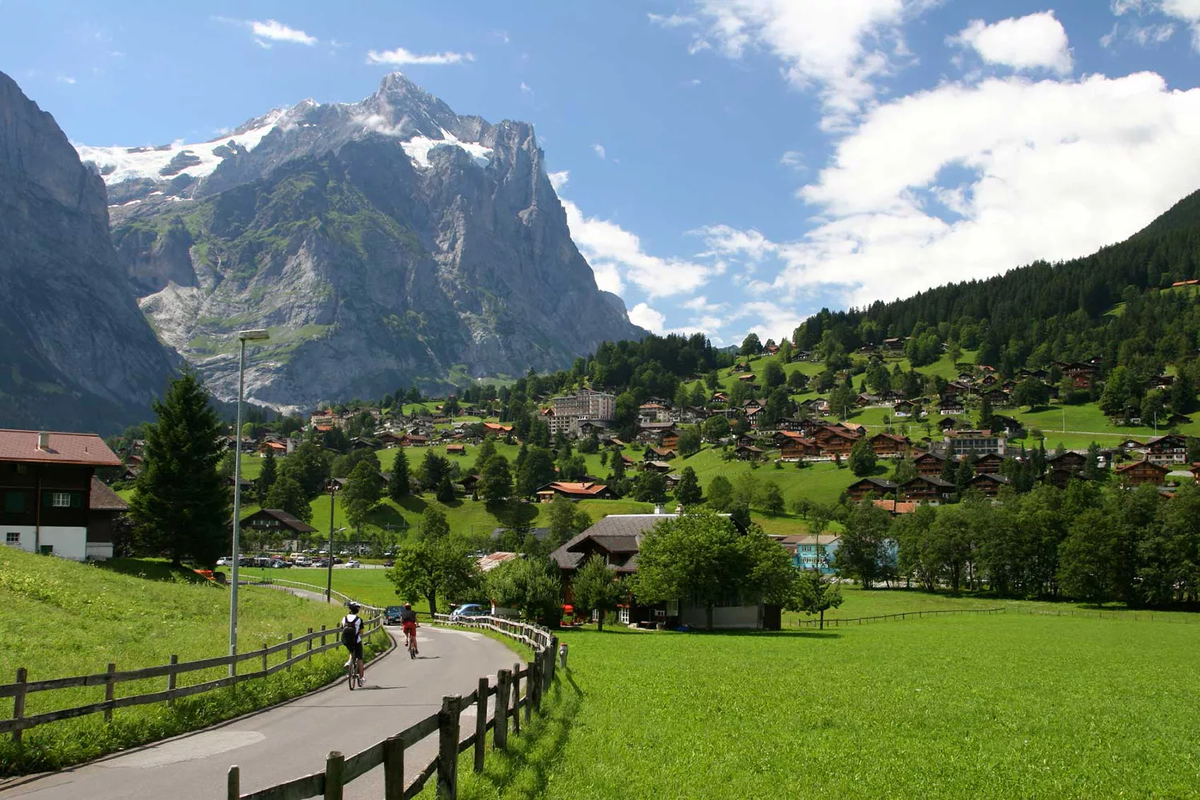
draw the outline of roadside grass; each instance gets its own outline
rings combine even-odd
[[[547,798],[780,797],[1006,797],[1194,796],[1200,759],[1200,733],[1195,710],[1200,702],[1200,665],[1194,659],[1200,628],[1156,622],[1004,614],[934,618],[816,632],[699,634],[565,631],[559,635],[570,647],[570,670],[558,670],[560,678],[578,687],[583,700],[547,774],[535,782]],[[498,791],[462,797],[520,796]]]
[[[386,569],[347,569],[343,567],[334,567],[332,574],[332,589],[361,602],[380,607],[402,604],[403,600],[395,594],[395,586],[386,578]],[[323,591],[327,581],[328,573],[326,568],[308,568],[270,569],[239,567],[240,579],[286,580],[315,585]],[[330,617],[332,621],[320,620],[333,627],[342,613],[339,602],[334,602],[335,611],[329,611],[326,605],[325,617]]]
[[[103,673],[110,661],[121,671],[167,664],[172,653],[184,662],[228,654],[229,595],[226,589],[210,582],[194,583],[190,573],[172,580],[164,563],[121,560],[113,570],[5,549],[0,552],[0,682],[12,682],[18,667],[27,667],[29,681]],[[23,744],[15,745],[8,736],[0,737],[0,776],[54,769],[215,723],[321,686],[340,675],[344,658],[333,650],[268,678],[179,700],[174,707],[158,704],[116,710],[110,724],[99,714],[47,724],[25,731]],[[272,589],[244,587],[239,597],[239,649],[251,651],[324,624],[335,628],[340,612]],[[103,686],[29,694],[25,714],[30,715],[103,701]],[[166,689],[166,678],[116,684],[117,698]],[[226,667],[181,674],[177,685],[181,688],[225,676]],[[261,661],[246,661],[242,671],[261,669]],[[270,657],[268,664],[283,662],[285,653]],[[387,645],[382,636],[373,648]]]

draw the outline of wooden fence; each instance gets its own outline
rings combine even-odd
[[[1007,609],[1002,608],[976,609],[935,610],[896,613],[891,614],[852,618],[826,618],[823,622],[825,627],[844,625],[862,624],[868,622],[915,619],[929,616],[963,614],[989,614],[1004,613]],[[816,627],[821,624],[821,620],[809,620],[797,620],[797,627]]]
[[[345,785],[378,767],[384,767],[384,800],[406,800],[417,796],[435,775],[438,797],[447,800],[457,798],[457,769],[459,753],[474,749],[473,770],[478,773],[483,771],[487,746],[487,733],[492,731],[492,749],[506,749],[509,731],[520,734],[522,708],[526,724],[540,707],[543,694],[550,688],[554,675],[557,638],[543,628],[493,617],[482,617],[460,622],[438,614],[437,622],[459,626],[491,629],[527,645],[534,649],[534,659],[525,665],[515,664],[512,670],[500,670],[493,686],[486,677],[479,677],[477,689],[467,696],[443,696],[441,710],[417,722],[406,729],[351,756],[335,751],[328,754],[324,770],[254,792],[241,795],[239,766],[230,766],[227,783],[227,800],[304,800],[321,796],[327,800],[342,800]],[[417,771],[414,778],[405,784],[405,751],[437,732],[439,754]],[[462,737],[461,713],[475,706],[474,727],[469,736]],[[488,698],[496,696],[493,718],[488,718]],[[524,698],[520,692],[522,680],[526,688]]]
[[[48,723],[102,712],[106,721],[111,721],[115,709],[162,702],[172,705],[178,699],[238,684],[277,673],[322,652],[341,646],[340,629],[327,629],[323,626],[318,632],[310,628],[306,634],[296,637],[289,633],[284,641],[253,651],[181,663],[173,654],[168,664],[127,671],[118,671],[115,663],[108,663],[106,672],[92,675],[30,681],[27,668],[18,668],[15,683],[0,686],[0,699],[13,697],[12,719],[0,720],[0,734],[11,733],[14,741],[21,742],[23,731]],[[104,687],[105,699],[100,702],[26,716],[26,699],[31,694],[83,687]],[[166,678],[166,688],[160,691],[121,697],[116,697],[116,687],[119,683]],[[186,686],[178,686],[179,675],[228,666],[229,676]],[[382,617],[377,615],[366,621],[363,635],[369,635],[382,628]],[[238,673],[238,663],[260,659],[260,669]],[[285,660],[268,666],[268,657],[285,652]]]

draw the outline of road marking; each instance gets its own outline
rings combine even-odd
[[[98,766],[110,769],[120,768],[149,769],[187,761],[197,760],[258,743],[267,738],[259,731],[215,730],[186,737],[160,745],[149,747],[142,751],[129,754]]]

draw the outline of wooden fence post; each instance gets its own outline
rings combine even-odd
[[[331,751],[327,757],[323,796],[324,800],[342,800],[343,796],[344,757],[342,753],[337,751]]]
[[[385,740],[383,756],[384,764],[385,800],[403,800],[405,790],[403,777],[404,765],[404,745],[401,739],[394,737]]]
[[[168,706],[174,706],[175,700],[175,692],[177,684],[177,673],[174,668],[168,673]],[[175,653],[170,656],[169,665],[173,668],[178,666],[178,657]]]
[[[105,680],[105,702],[110,703],[114,700],[115,694],[115,682],[113,679],[116,669],[114,662],[107,665],[107,674]],[[107,723],[112,720],[113,712],[111,706],[104,709],[104,719]]]
[[[540,676],[540,662],[539,658],[536,654],[534,659],[528,663],[528,668],[529,674],[527,680],[526,692],[527,708],[533,711],[540,711],[539,702]]]
[[[460,725],[461,697],[456,695],[443,698],[442,708],[439,714],[439,750],[437,772],[437,795],[440,800],[457,800],[457,768]]]
[[[24,716],[25,700],[26,693],[25,688],[27,681],[27,669],[22,667],[17,669],[16,678],[16,690],[14,695],[13,714],[14,721],[19,725]],[[14,731],[12,736],[13,742],[20,743],[22,739],[22,730],[18,726]]]
[[[324,648],[326,641],[326,625],[322,623],[321,628],[321,647]]]
[[[311,635],[313,632],[313,628],[309,627],[307,631],[309,637],[306,643],[306,651],[311,652],[313,648]]]
[[[229,770],[227,777],[227,796],[228,800],[240,800],[240,768],[236,765],[232,765]]]
[[[506,748],[507,741],[508,723],[507,718],[510,681],[510,672],[506,670],[498,670],[498,676],[495,709],[494,741],[493,745],[494,749],[502,750]]]
[[[476,723],[474,753],[474,772],[479,773],[483,771],[485,759],[486,731],[489,685],[487,676],[478,679],[476,711]]]
[[[264,641],[262,648],[262,671],[265,673],[268,667],[268,655],[267,653],[268,643]]]
[[[557,635],[551,635],[550,644],[546,651],[546,656],[549,668],[547,675],[546,689],[549,689],[552,684],[556,666],[556,658],[559,645]]]
[[[512,677],[512,702],[511,707],[512,711],[513,731],[514,734],[519,734],[521,722],[520,717],[520,663],[515,663],[513,668]],[[527,677],[526,684],[526,689],[527,695],[529,683]]]
[[[293,652],[291,643],[293,639],[293,634],[289,632],[286,637],[288,644],[286,651],[286,658],[288,662],[287,671],[291,672],[291,660],[293,656]]]

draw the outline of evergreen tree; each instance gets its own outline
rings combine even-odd
[[[312,507],[299,484],[289,476],[283,475],[277,479],[264,499],[262,504],[264,508],[280,509],[305,522],[311,522],[313,515]]]
[[[708,506],[717,512],[724,512],[728,510],[733,501],[733,487],[730,481],[723,475],[716,475],[710,482],[708,488]]]
[[[553,456],[549,450],[538,446],[531,446],[528,450],[524,462],[521,466],[517,476],[517,494],[522,497],[532,496],[539,488],[555,480],[555,466]]]
[[[454,500],[455,496],[453,488],[448,474],[444,474],[437,485],[436,498],[439,502],[448,503]]]
[[[262,464],[259,478],[256,481],[256,487],[257,493],[260,498],[265,498],[278,478],[278,463],[272,448],[268,448],[262,460]]]
[[[476,458],[471,474],[482,475],[487,465],[489,459],[496,455],[495,437],[489,433],[483,440],[477,452]]]
[[[130,514],[136,525],[138,538],[148,552],[165,554],[177,566],[188,557],[203,566],[213,566],[219,556],[228,551],[230,539],[231,497],[227,481],[232,476],[220,474],[217,469],[224,451],[220,438],[225,428],[209,403],[209,396],[194,373],[188,372],[171,383],[162,399],[151,404],[158,420],[147,427],[143,466],[136,482],[136,491],[130,505]]]
[[[388,496],[398,504],[411,493],[411,486],[407,456],[403,447],[397,449],[394,457],[391,475],[388,485]]]
[[[686,508],[692,506],[700,504],[703,498],[702,492],[695,471],[691,466],[687,466],[681,471],[680,479],[675,488],[674,494],[676,501]]]
[[[306,496],[313,497],[324,491],[330,476],[330,465],[324,451],[313,441],[306,441],[299,445],[284,461],[279,473],[288,475],[300,485]]]
[[[991,401],[986,395],[982,400],[977,427],[981,430],[990,430],[993,426],[993,421],[994,413]]]

